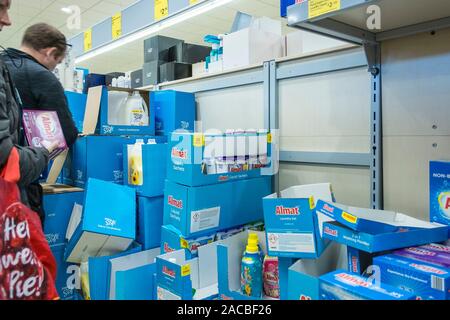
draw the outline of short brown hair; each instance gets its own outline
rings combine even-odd
[[[54,27],[45,23],[39,23],[31,26],[27,28],[23,37],[22,41],[22,45],[33,49],[38,50],[54,47],[58,48],[57,49],[57,56],[59,57],[65,54],[67,49],[66,36],[65,38],[64,34]]]

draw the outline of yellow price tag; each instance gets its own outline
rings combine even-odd
[[[311,210],[315,208],[315,205],[314,198],[312,197],[309,198],[310,208]]]
[[[335,11],[339,10],[341,7],[341,0],[310,0],[308,3],[308,16],[310,19]]]
[[[203,147],[205,144],[205,138],[203,134],[194,134],[193,141],[193,146],[196,147]]]
[[[191,271],[190,270],[190,264],[185,264],[187,265],[182,266],[181,273],[182,277],[184,277],[190,275]]]
[[[190,248],[189,247],[189,244],[185,239],[181,238],[180,243],[181,248],[186,249]]]
[[[189,3],[191,5],[192,5],[198,2],[198,0],[190,0]]]
[[[268,144],[271,144],[272,142],[272,134],[270,133],[268,133],[267,138]]]
[[[119,13],[118,13],[112,17],[112,39],[114,40],[118,38],[122,35],[122,16],[120,11]]]
[[[359,220],[358,219],[357,217],[350,214],[346,212],[343,212],[342,214],[342,218],[347,221],[353,224],[357,224],[355,223]]]
[[[154,3],[154,12],[155,20],[157,21],[169,15],[169,1],[167,0],[155,0]]]
[[[92,49],[92,29],[89,29],[84,32],[84,51],[86,52]]]

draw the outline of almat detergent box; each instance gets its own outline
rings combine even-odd
[[[386,255],[374,258],[374,265],[380,269],[378,271],[381,276],[381,281],[411,293],[419,300],[448,300],[450,297],[450,269],[442,267],[422,261],[408,258],[396,255]]]
[[[342,270],[338,270],[320,277],[320,294],[321,300],[415,300],[415,295],[406,291],[391,286],[382,282],[377,284],[367,278],[355,274],[351,274]]]
[[[161,240],[161,227],[163,223],[164,201],[164,196],[150,198],[138,196],[137,205],[138,203],[137,226],[137,242],[141,244],[144,250],[149,250],[160,246]]]
[[[263,219],[262,199],[272,192],[272,180],[270,176],[245,180],[231,181],[226,183],[196,187],[189,187],[175,183],[171,181],[166,180],[165,192],[164,225],[171,225],[178,229],[185,237],[199,237],[204,235],[208,235],[221,230],[235,227]]]
[[[450,162],[442,161],[432,161],[430,164],[430,221],[441,223],[446,225],[450,225]],[[449,229],[449,233],[448,237],[450,238],[450,226]]]
[[[316,258],[320,256],[329,243],[329,241],[322,238],[321,230],[322,222],[331,220],[316,214],[315,200],[322,199],[329,201],[333,201],[333,196],[330,184],[318,184],[314,185],[295,186],[281,192],[281,197],[277,194],[273,194],[263,199],[264,213],[268,243],[267,246],[269,255],[272,256],[296,258]]]

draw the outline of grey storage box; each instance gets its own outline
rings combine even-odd
[[[177,80],[187,78],[192,76],[192,65],[190,64],[174,62],[171,62],[163,64],[160,67],[160,83]]]
[[[143,86],[143,70],[141,69],[137,70],[132,72],[130,77],[131,83],[131,87],[132,89],[139,88]]]
[[[157,85],[159,83],[160,79],[160,66],[166,62],[161,61],[157,60],[158,61],[148,62],[143,65],[143,86]]]
[[[144,40],[144,62],[151,62],[159,60],[161,61],[165,61],[169,62],[168,54],[167,50],[176,45],[184,42],[183,40],[162,36],[155,36],[148,39]]]

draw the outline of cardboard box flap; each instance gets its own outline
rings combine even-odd
[[[103,86],[93,87],[89,88],[87,99],[85,115],[83,125],[83,130],[82,135],[91,135],[95,133],[99,117],[100,108],[103,89]]]
[[[80,224],[81,222],[82,216],[83,206],[78,204],[75,204],[73,208],[71,216],[69,222],[66,232],[66,238],[69,242],[70,241],[73,235]]]
[[[381,233],[394,232],[401,228],[413,228],[430,229],[442,227],[442,225],[431,223],[414,218],[404,214],[391,211],[379,210],[351,207],[340,204],[327,202],[320,200],[317,205],[317,212],[323,214],[336,221],[352,229],[352,230],[364,232],[371,234],[377,234]]]
[[[73,192],[83,192],[84,190],[80,188],[75,187],[61,184],[51,184],[43,183],[45,184],[41,184],[43,191],[45,195],[56,194],[66,193]]]
[[[57,180],[59,175],[60,175],[67,157],[69,151],[68,150],[64,150],[63,152],[54,159],[49,173],[47,178],[46,183],[51,185],[55,184]]]

